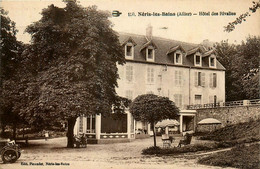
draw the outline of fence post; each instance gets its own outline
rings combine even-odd
[[[224,102],[221,102],[219,103],[220,107],[224,107]]]
[[[250,105],[250,101],[248,100],[243,100],[243,106],[245,106]]]

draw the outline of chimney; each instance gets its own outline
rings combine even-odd
[[[148,41],[152,40],[152,28],[151,24],[149,24],[146,29],[146,37]]]

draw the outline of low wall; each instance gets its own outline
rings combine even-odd
[[[217,128],[223,127],[230,124],[236,124],[242,122],[247,122],[251,120],[255,120],[260,118],[260,106],[258,105],[252,105],[248,106],[243,106],[229,107],[225,107],[209,108],[197,109],[196,124],[200,121],[207,118],[214,118],[218,120],[223,124],[219,125],[215,125],[211,126],[207,125],[196,125],[196,131],[199,132],[203,132],[216,129]]]

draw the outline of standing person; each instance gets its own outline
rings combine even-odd
[[[48,131],[45,131],[45,141],[47,141],[49,136],[49,135]]]

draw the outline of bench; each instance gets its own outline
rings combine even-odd
[[[181,145],[187,145],[191,143],[192,135],[193,134],[186,133],[184,137],[184,139],[180,140],[179,145],[178,143],[178,147],[181,147]]]

